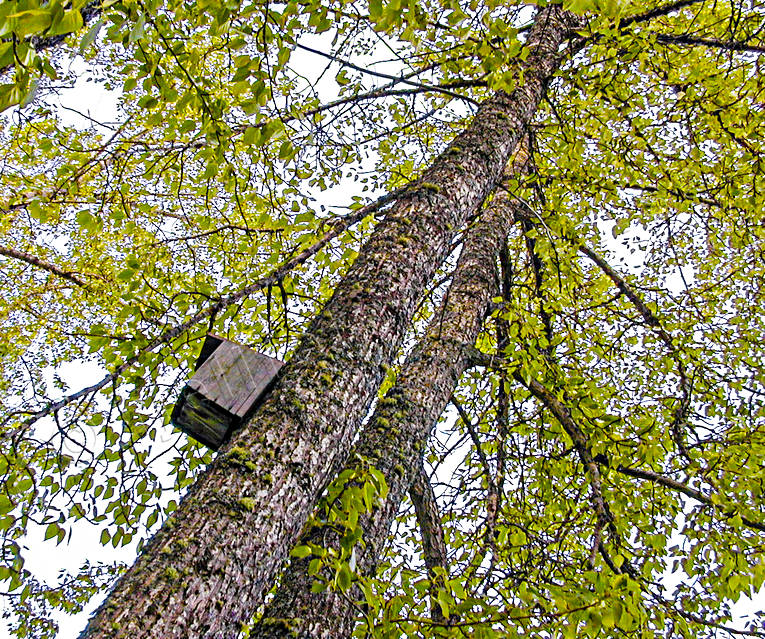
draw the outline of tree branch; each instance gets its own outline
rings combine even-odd
[[[632,477],[649,481],[686,495],[699,502],[714,509],[719,510],[719,505],[715,504],[711,498],[683,483],[651,471],[625,467],[620,465],[614,469],[620,473]],[[741,517],[742,523],[748,527],[765,533],[765,524],[760,523],[751,519],[745,517]],[[732,517],[733,514],[728,515],[726,512],[726,516]]]
[[[434,623],[442,624],[448,622],[437,600],[437,592],[444,588],[448,579],[449,569],[444,533],[434,492],[421,459],[412,480],[409,492],[414,508],[421,534],[424,560],[431,583],[430,587],[431,601],[431,617]]]
[[[654,18],[664,16],[674,11],[703,2],[703,0],[678,0],[640,14],[622,19],[619,23],[619,27],[622,28],[631,24],[637,24],[648,21]]]
[[[592,458],[595,462],[613,469],[622,474],[636,478],[649,481],[681,493],[703,504],[719,510],[719,505],[715,504],[711,498],[683,483],[652,471],[622,466],[612,467],[605,456],[599,455]],[[564,428],[569,433],[569,428],[578,429],[568,408],[538,382],[533,380],[527,384],[520,379],[517,373],[513,376],[530,390],[550,411]],[[483,353],[475,348],[471,348],[469,357],[471,366],[480,366],[490,369],[502,369],[502,363],[499,358]],[[765,532],[765,525],[754,520],[742,516],[741,520],[744,525],[756,530]]]
[[[409,80],[402,76],[397,76],[377,71],[370,70],[369,68],[362,67],[333,55],[303,44],[296,43],[296,47],[311,53],[324,57],[337,63],[342,66],[361,72],[365,74],[393,81],[395,83],[401,83],[416,87],[423,91],[429,91],[441,93],[457,99],[464,100],[475,105],[480,103],[467,96],[462,95],[436,85],[429,85]]]
[[[727,41],[715,39],[710,39],[678,34],[659,34],[656,41],[668,44],[680,44],[694,46],[701,46],[732,51],[746,52],[765,53],[765,46],[749,44],[745,42],[733,41]]]
[[[34,37],[30,39],[34,50],[38,52],[61,44],[71,33],[47,37]],[[96,17],[101,15],[102,9],[100,0],[94,0],[84,6],[80,11],[83,21],[83,26],[87,25]],[[13,63],[0,68],[0,77],[14,67]]]
[[[685,444],[684,435],[687,425],[687,418],[690,407],[692,389],[685,365],[674,344],[672,337],[663,327],[657,316],[650,309],[638,294],[615,269],[610,266],[600,255],[574,238],[564,235],[563,238],[570,242],[578,244],[578,250],[597,265],[632,303],[647,325],[653,329],[667,348],[676,364],[680,381],[681,396],[678,400],[678,404],[674,411],[671,427],[673,439],[680,453],[689,462],[693,462]],[[541,215],[527,202],[523,201],[525,214],[529,220],[532,216],[550,232]]]
[[[70,271],[66,271],[55,265],[30,254],[16,249],[0,246],[0,255],[22,261],[28,264],[39,268],[73,283],[83,288],[88,289],[88,284],[74,273]]]
[[[484,451],[481,443],[471,419],[459,401],[452,395],[450,401],[457,411],[469,434],[474,445],[485,474],[490,493],[496,493],[496,487],[489,463]]]
[[[269,286],[273,286],[294,268],[304,263],[335,238],[351,226],[397,198],[408,189],[402,188],[391,192],[346,217],[337,219],[330,223],[332,227],[316,242],[283,264],[244,288],[223,297],[200,311],[184,322],[165,331],[117,367],[113,372],[108,374],[100,381],[93,385],[66,396],[38,411],[12,411],[0,425],[2,428],[14,415],[25,414],[31,415],[15,432],[0,434],[0,441],[11,437],[16,438],[34,423],[91,393],[95,393],[113,382],[126,370],[139,361],[142,355],[170,342],[197,324],[246,297]]]
[[[613,515],[608,507],[603,495],[601,475],[597,464],[590,449],[586,436],[574,420],[566,406],[561,402],[543,385],[535,379],[525,380],[517,368],[513,373],[513,377],[525,387],[551,411],[570,438],[590,478],[592,506],[596,513],[597,521],[596,530],[594,535],[590,565],[594,564],[595,555],[598,551],[604,554],[605,550],[602,546],[601,530],[607,525],[612,534],[616,534]],[[608,559],[609,566],[618,573],[623,572]]]
[[[680,356],[669,333],[664,329],[656,315],[652,312],[639,295],[602,257],[586,246],[580,244],[579,251],[586,256],[598,266],[630,301],[642,317],[645,323],[653,329],[668,349],[677,367],[680,384],[681,398],[674,412],[673,421],[671,426],[673,439],[683,457],[691,462],[691,458],[685,444],[684,437],[691,400],[691,385],[685,365]]]

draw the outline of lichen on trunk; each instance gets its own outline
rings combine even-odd
[[[524,82],[511,93],[496,93],[481,106],[471,123],[395,203],[373,233],[322,312],[315,318],[270,395],[188,492],[176,511],[146,546],[135,564],[123,575],[82,634],[82,638],[202,637],[233,638],[254,614],[336,467],[345,460],[358,425],[371,404],[382,377],[384,365],[390,364],[403,341],[407,325],[426,286],[449,251],[454,234],[479,207],[501,177],[504,168],[536,110],[545,86],[560,62],[559,46],[581,20],[553,5],[542,10],[527,43],[531,52],[522,64]]]
[[[470,363],[473,345],[478,336],[491,300],[498,293],[496,271],[497,258],[520,203],[500,187],[486,210],[468,232],[448,292],[425,333],[403,363],[397,382],[379,403],[355,446],[345,471],[352,472],[360,465],[370,464],[383,473],[389,492],[383,503],[359,519],[363,543],[356,546],[356,566],[360,573],[373,573],[392,522],[420,467],[423,449],[430,431],[444,410],[460,377]],[[264,639],[339,639],[350,636],[355,618],[350,598],[359,593],[341,593],[331,589],[313,593],[312,584],[316,578],[307,570],[312,556],[293,560],[284,573],[273,600],[268,605],[262,623],[256,627],[256,635]],[[333,548],[339,557],[339,537],[335,525],[319,523],[308,528],[298,541],[301,545]],[[519,173],[527,161],[525,149],[512,164],[512,172]],[[328,521],[321,513],[316,521]],[[273,623],[276,618],[285,623]]]

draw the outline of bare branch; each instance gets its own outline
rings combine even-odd
[[[731,51],[765,53],[765,46],[750,44],[745,42],[720,40],[696,37],[687,35],[659,34],[656,41],[668,44],[677,44],[695,46],[701,46]]]
[[[296,43],[296,47],[334,61],[344,67],[350,68],[368,75],[371,75],[392,81],[396,83],[401,83],[416,87],[422,91],[427,91],[441,93],[450,97],[466,101],[475,105],[479,104],[476,100],[437,85],[430,85],[413,81],[401,76],[397,76],[381,72],[370,70],[369,68],[361,67],[339,57],[300,43]]]
[[[0,246],[0,255],[22,261],[28,264],[39,268],[73,283],[83,288],[88,288],[88,284],[74,273],[70,271],[66,271],[55,265],[30,254],[16,249]]]

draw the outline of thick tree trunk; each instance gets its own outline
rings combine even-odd
[[[509,94],[499,93],[483,104],[469,126],[395,204],[376,229],[325,308],[313,322],[273,390],[251,421],[236,434],[182,501],[178,509],[153,538],[131,569],[123,575],[80,637],[185,637],[234,638],[254,613],[330,478],[331,470],[344,461],[359,422],[368,409],[382,377],[382,366],[391,362],[403,340],[405,330],[425,286],[447,254],[455,232],[478,208],[497,181],[538,105],[546,83],[558,65],[560,43],[579,20],[555,6],[540,11],[545,23],[530,33],[531,52],[524,64],[523,84]]]
[[[449,289],[425,334],[406,359],[396,384],[380,402],[354,449],[346,468],[352,468],[361,463],[369,463],[383,473],[389,488],[388,497],[382,505],[360,519],[363,544],[356,548],[358,571],[369,574],[373,571],[393,520],[420,467],[422,449],[433,426],[445,409],[461,375],[469,365],[470,357],[491,300],[499,291],[496,265],[501,246],[514,219],[517,201],[500,187],[488,208],[469,231]],[[284,573],[279,587],[254,634],[263,639],[340,639],[350,635],[355,617],[348,596],[329,590],[319,593],[310,591],[314,578],[307,573],[311,557],[293,561]],[[299,543],[338,547],[338,536],[332,525],[316,525],[305,532]],[[525,162],[525,156],[514,161],[515,170]]]

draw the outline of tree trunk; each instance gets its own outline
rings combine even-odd
[[[529,38],[532,50],[524,64],[523,84],[510,93],[498,93],[484,103],[470,124],[392,207],[367,242],[325,308],[312,323],[273,390],[251,420],[233,438],[193,486],[176,511],[144,549],[137,561],[121,578],[80,637],[234,638],[255,612],[331,476],[330,472],[345,460],[359,422],[368,409],[381,380],[383,368],[395,357],[421,293],[448,252],[455,231],[475,212],[497,181],[538,105],[546,83],[559,63],[558,47],[579,20],[554,5],[539,12],[545,24],[533,30]]]
[[[358,571],[369,574],[373,572],[393,519],[420,466],[422,450],[433,426],[444,411],[461,375],[469,365],[472,348],[478,336],[491,300],[499,291],[496,265],[501,246],[514,219],[517,201],[500,187],[486,211],[469,231],[450,287],[441,308],[436,312],[426,333],[407,357],[396,384],[380,402],[354,449],[346,468],[352,468],[362,463],[369,463],[383,473],[389,488],[388,497],[382,505],[360,519],[363,544],[356,547]],[[283,575],[276,593],[254,634],[262,639],[338,639],[349,636],[353,628],[354,615],[348,596],[331,590],[315,593],[310,590],[314,578],[308,574],[309,557],[293,560]],[[337,548],[339,536],[332,525],[315,525],[301,537],[300,544],[332,545]],[[514,162],[516,170],[525,164],[525,155]]]

